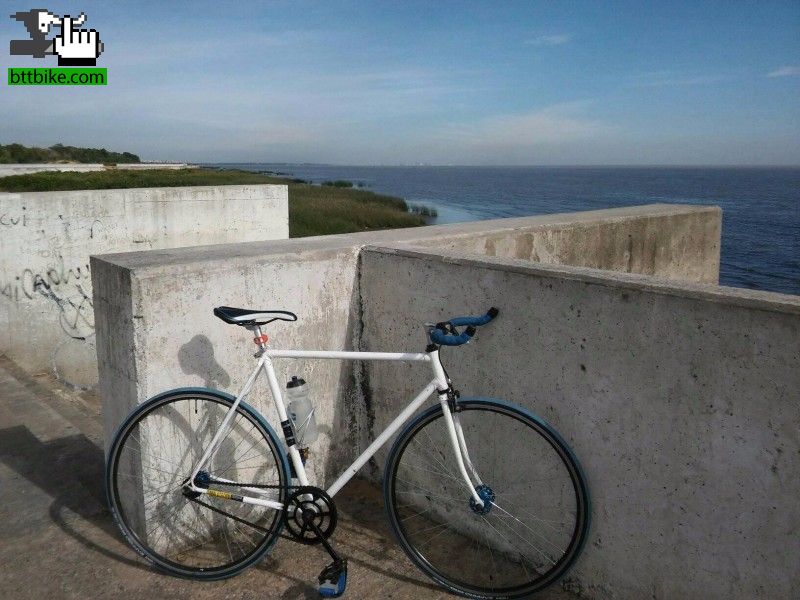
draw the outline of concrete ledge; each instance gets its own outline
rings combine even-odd
[[[196,165],[192,165],[187,163],[119,163],[110,168],[121,170],[151,170],[155,169],[162,170],[180,170],[190,168],[196,168]]]
[[[193,167],[185,163],[124,163],[112,166],[107,166],[101,163],[19,163],[17,164],[0,164],[0,177],[45,172],[94,172],[114,169],[129,170],[164,169],[175,170]]]
[[[475,231],[451,236],[446,240],[418,240],[417,245],[462,252],[522,259],[539,263],[580,266],[613,271],[638,273],[691,281],[718,283],[720,253],[721,211],[716,207],[698,207],[693,210],[669,205],[656,205],[616,211],[594,211],[583,216],[579,214],[559,215],[533,225],[513,226],[501,231]]]
[[[515,248],[514,236],[545,235],[552,229],[562,231],[574,225],[578,231],[628,226],[636,236],[642,235],[641,221],[656,224],[660,246],[683,248],[681,261],[688,264],[693,256],[704,265],[704,277],[715,279],[717,262],[702,257],[718,256],[720,214],[717,208],[656,205],[630,208],[343,235],[111,254],[92,258],[93,269],[103,268],[104,277],[115,283],[94,296],[95,312],[109,315],[98,326],[98,338],[132,350],[128,355],[98,356],[101,366],[101,397],[114,399],[115,406],[106,410],[106,430],[110,435],[119,423],[117,417],[160,390],[192,383],[227,388],[246,377],[250,362],[242,363],[242,331],[220,323],[211,313],[211,307],[224,304],[274,307],[296,311],[302,319],[299,325],[277,324],[270,333],[283,347],[330,348],[356,348],[360,343],[362,302],[358,258],[364,245],[423,246],[459,244],[466,240],[504,239],[512,243],[494,245],[495,249]],[[279,364],[279,375],[288,379],[297,370],[313,374],[321,389],[331,390],[328,403],[318,408],[322,422],[328,421],[356,447],[364,440],[365,407],[355,400],[363,383],[363,372],[346,365],[307,362]],[[612,262],[632,268],[656,262],[638,259],[658,246],[635,243],[637,260],[632,260],[629,236],[599,236],[597,245]],[[329,441],[321,441],[319,452],[326,459],[314,463],[318,480],[325,480],[331,465],[339,465],[352,450],[345,444],[328,452]],[[665,226],[683,221],[706,220],[709,235],[686,239],[691,228]],[[118,314],[132,314],[134,329],[115,325]],[[681,273],[668,263],[656,263],[665,276]],[[259,408],[269,413],[270,404],[255,402]],[[131,373],[135,378],[135,395],[130,386]],[[185,363],[181,370],[175,369],[176,360]],[[565,247],[565,257],[573,256]]]
[[[562,242],[549,254],[547,262],[553,264],[576,264],[586,266],[587,261],[598,262],[597,254],[604,255],[608,270],[643,273],[688,281],[718,282],[721,221],[721,210],[717,207],[656,204],[643,206],[530,217],[510,218],[445,225],[293,239],[278,243],[274,241],[192,248],[179,248],[153,253],[120,253],[103,255],[103,260],[131,269],[157,268],[242,259],[308,250],[405,243],[421,247],[456,250],[467,253],[534,260],[531,255],[517,256],[516,248],[535,242],[536,236],[573,229],[581,236],[589,232],[596,234],[593,247],[581,253],[567,243]],[[610,227],[629,230],[620,238],[599,233]],[[655,258],[658,252],[668,255],[664,261],[657,262]],[[638,239],[646,235],[651,240],[647,245]],[[644,223],[650,224],[646,231],[640,226]],[[641,243],[630,244],[634,238]]]
[[[452,250],[427,250],[415,243],[400,243],[392,246],[364,246],[364,250],[422,259],[434,258],[451,264],[525,274],[556,277],[560,279],[580,281],[618,288],[644,290],[653,293],[707,301],[774,312],[784,312],[790,314],[800,314],[800,296],[687,281],[678,281],[664,276],[658,277],[636,273],[620,272],[568,265],[551,265],[520,259],[491,256],[477,258]]]
[[[0,164],[0,177],[4,177],[14,175],[19,175],[43,172],[92,172],[105,170],[105,165],[98,163],[49,163],[45,164],[31,163],[21,163],[17,164]]]

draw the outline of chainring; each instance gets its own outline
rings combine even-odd
[[[328,539],[333,533],[337,524],[337,512],[335,504],[329,495],[322,489],[311,486],[303,486],[296,489],[287,499],[285,513],[285,526],[292,538],[303,544],[312,545],[321,543],[323,538]],[[315,524],[322,535],[321,539],[311,526],[311,522]]]

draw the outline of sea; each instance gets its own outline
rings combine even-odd
[[[438,216],[431,222],[436,224],[598,209],[655,203],[718,205],[723,211],[720,284],[730,286],[800,295],[800,167],[497,167],[429,166],[341,166],[306,164],[250,163],[246,164],[218,164],[213,166],[274,173],[318,183],[331,180],[348,180],[365,189],[404,198],[409,204],[422,205],[436,209]]]

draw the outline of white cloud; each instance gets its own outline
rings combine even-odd
[[[440,132],[440,140],[465,146],[478,147],[528,147],[569,142],[593,138],[604,135],[613,130],[608,124],[585,115],[586,102],[566,103],[520,113],[495,115],[472,122],[446,125]]]
[[[800,66],[782,66],[768,73],[767,77],[773,78],[782,77],[796,76],[800,76]]]
[[[730,76],[715,74],[709,74],[695,75],[676,72],[667,70],[641,74],[631,86],[643,88],[705,85],[724,82],[730,80]]]
[[[554,35],[543,35],[533,38],[524,41],[524,44],[535,46],[555,46],[565,44],[572,40],[572,36],[569,34],[556,34]]]

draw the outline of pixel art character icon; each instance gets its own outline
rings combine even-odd
[[[32,56],[36,58],[44,58],[49,55],[57,55],[59,66],[96,66],[96,60],[105,48],[96,29],[78,29],[86,20],[86,16],[83,12],[76,18],[66,15],[60,17],[45,9],[33,9],[26,12],[12,13],[11,18],[24,23],[31,39],[23,40],[10,40],[10,54],[20,56]],[[46,37],[52,27],[60,27],[61,33],[50,40]]]

